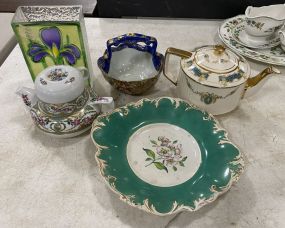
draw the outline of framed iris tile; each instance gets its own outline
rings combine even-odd
[[[82,6],[19,6],[12,21],[12,26],[15,33],[23,54],[33,80],[35,80],[36,76],[44,69],[49,66],[56,65],[70,65],[76,67],[84,67],[88,69],[90,75],[92,75],[92,71],[88,47],[85,27],[82,10]]]

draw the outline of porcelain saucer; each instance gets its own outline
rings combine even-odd
[[[280,45],[277,46],[272,48],[266,49],[260,49],[250,48],[241,44],[234,39],[233,35],[233,31],[236,27],[237,26],[244,23],[245,21],[245,16],[243,15],[238,15],[238,16],[225,20],[221,25],[218,30],[218,33],[221,40],[231,49],[235,52],[246,57],[253,59],[253,60],[262,62],[268,64],[278,65],[281,66],[285,66],[285,54],[284,50],[282,50]]]
[[[30,109],[30,113],[33,120],[35,124],[40,130],[49,135],[61,138],[68,138],[77,136],[90,129],[92,123],[95,119],[101,112],[101,105],[95,104],[98,99],[100,99],[95,92],[91,89],[87,89],[88,100],[83,108],[79,111],[72,114],[68,116],[52,116],[42,111],[39,106],[38,102]]]
[[[245,27],[244,23],[240,23],[234,28],[232,32],[233,34],[233,38],[240,44],[247,47],[257,49],[265,49],[274,47],[280,44],[280,39],[278,35],[274,34],[275,35],[268,38],[270,39],[257,39],[257,37],[252,36],[246,33],[248,32],[245,31]]]

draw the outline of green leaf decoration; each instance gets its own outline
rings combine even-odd
[[[178,141],[179,140],[175,140],[174,142],[173,140],[173,144],[177,143]]]
[[[149,161],[153,160],[149,157],[145,159],[145,161]]]
[[[173,170],[176,171],[177,171],[177,168],[174,166],[173,165]]]
[[[69,35],[66,35],[66,44],[69,44],[70,42],[70,40]]]
[[[186,155],[181,161],[183,162],[186,161],[187,157]]]
[[[153,158],[154,160],[155,158],[155,154],[152,150],[143,148],[143,149],[149,157]]]
[[[155,165],[157,169],[161,170],[165,170],[168,174],[168,169],[160,162],[154,162],[154,166]]]
[[[184,167],[184,164],[181,160],[179,163],[180,166]]]
[[[154,140],[150,140],[152,144],[157,145],[157,142]]]

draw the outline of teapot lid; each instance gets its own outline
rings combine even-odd
[[[47,103],[56,104],[60,104],[69,102],[73,100],[79,96],[84,90],[85,85],[84,84],[84,79],[82,74],[80,70],[76,68],[66,65],[56,65],[47,68],[42,71],[36,78],[35,83],[35,88],[37,97],[42,101]]]
[[[202,84],[214,87],[233,87],[241,84],[246,81],[249,76],[249,66],[244,58],[234,53],[230,50],[221,45],[216,45],[214,46],[206,46],[198,49],[190,58],[184,59],[181,61],[183,70],[189,77]]]

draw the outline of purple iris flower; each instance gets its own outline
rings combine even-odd
[[[76,45],[72,44],[66,44],[62,46],[61,39],[61,35],[60,30],[56,27],[51,27],[43,29],[40,32],[40,36],[43,43],[44,44],[35,43],[35,42],[30,44],[29,46],[28,55],[32,57],[33,62],[39,62],[43,59],[48,56],[49,57],[53,60],[55,64],[60,65],[58,64],[63,64],[65,59],[68,64],[73,65],[77,62],[75,61],[80,58],[81,54],[79,49]]]

